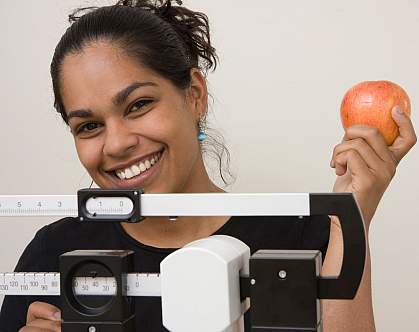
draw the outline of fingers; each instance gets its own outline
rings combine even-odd
[[[369,177],[374,179],[380,187],[385,187],[389,183],[396,173],[397,161],[387,145],[381,133],[375,128],[368,126],[358,125],[347,128],[342,142],[334,148],[330,165],[335,168],[335,174],[342,177],[347,171],[348,166],[352,175],[358,174],[368,174]],[[350,163],[351,159],[347,157],[351,156],[355,159]],[[369,182],[369,178],[364,180]]]
[[[371,172],[368,166],[362,157],[358,152],[359,151],[352,149],[348,150],[338,154],[335,159],[336,164],[340,166],[342,170],[346,165],[349,170],[353,176],[357,176],[361,179],[370,177]],[[344,175],[346,173],[341,171],[337,170],[338,176]]]
[[[55,321],[61,321],[60,309],[48,303],[42,302],[35,302],[31,303],[28,309],[27,318],[27,324],[35,320],[40,319]]]
[[[395,157],[398,163],[417,142],[417,137],[410,117],[403,112],[398,112],[401,108],[397,106],[393,108],[392,113],[393,118],[399,128],[399,135],[394,142],[389,148]]]
[[[34,302],[29,305],[27,316],[27,325],[18,331],[21,332],[61,332],[61,314],[59,308],[48,303],[40,302]]]
[[[378,157],[385,162],[397,162],[388,147],[383,136],[377,128],[371,126],[361,125],[354,125],[347,128],[344,136],[342,142],[354,139],[361,138],[370,146]]]
[[[340,168],[340,163],[336,164],[336,156],[346,151],[350,150],[354,150],[358,152],[365,162],[370,169],[376,170],[383,166],[385,163],[375,152],[371,147],[364,139],[360,138],[356,138],[348,141],[344,141],[343,143],[339,144],[334,148],[332,156],[331,164],[332,168],[335,165],[337,173],[341,173]]]
[[[36,319],[27,324],[27,327],[32,327],[41,329],[43,331],[61,332],[61,322],[42,319]]]
[[[35,327],[31,327],[25,326],[20,329],[19,332],[54,332],[53,330],[45,329],[46,328]]]

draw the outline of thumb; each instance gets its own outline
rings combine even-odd
[[[399,135],[392,144],[389,148],[393,153],[398,162],[400,161],[413,145],[416,140],[415,132],[412,123],[410,119],[410,115],[403,111],[400,106],[395,106],[392,110],[392,116],[398,127],[399,131]]]

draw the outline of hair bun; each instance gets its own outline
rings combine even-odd
[[[189,60],[193,66],[198,66],[205,71],[216,68],[218,58],[216,54],[215,49],[211,44],[208,17],[203,13],[193,11],[183,6],[182,0],[118,0],[117,5],[137,8],[151,12],[158,16],[163,20],[170,24],[177,33],[183,42],[187,51]]]
[[[149,11],[163,18],[168,16],[169,12],[172,7],[172,2],[176,3],[178,7],[183,4],[182,0],[118,0],[115,6],[121,6],[134,8],[138,8]],[[89,12],[99,8],[101,8],[97,6],[91,6],[87,7],[83,7],[76,10],[68,16],[69,22],[72,23],[78,20],[80,17]]]
[[[172,6],[172,2],[176,3],[179,7],[183,4],[182,0],[120,0],[115,4],[118,5],[139,8],[152,11],[156,14],[160,15],[162,14],[164,15]]]

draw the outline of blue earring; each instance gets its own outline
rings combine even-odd
[[[199,139],[197,140],[201,142],[204,141],[206,138],[206,134],[201,130],[200,130],[197,137]]]

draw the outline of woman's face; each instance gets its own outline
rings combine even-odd
[[[171,82],[152,71],[140,65],[117,48],[105,42],[97,42],[85,47],[80,53],[67,55],[62,63],[61,92],[70,127],[73,134],[79,159],[97,185],[102,188],[143,188],[147,192],[191,192],[203,179],[204,169],[197,134],[197,122],[206,109],[207,93],[204,79],[198,71],[192,71],[192,82],[190,87],[185,90],[179,90]]]

